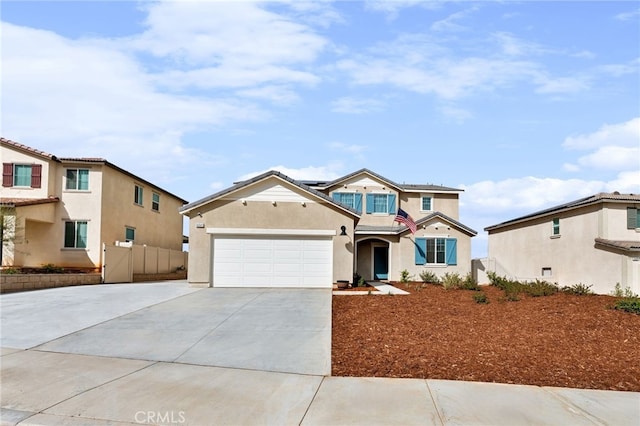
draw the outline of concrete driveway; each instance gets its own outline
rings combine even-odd
[[[331,346],[331,290],[190,289],[185,282],[164,283],[75,287],[2,295],[0,299],[1,329],[0,425],[125,425],[148,424],[177,425],[460,425],[560,425],[636,425],[640,415],[640,393],[635,393],[435,380],[340,377],[329,377]]]
[[[313,289],[246,289],[216,288],[192,289],[183,282],[178,284],[107,285],[56,289],[4,295],[2,299],[2,325],[1,346],[5,348],[34,349],[41,351],[225,367],[315,375],[329,375],[331,367],[331,290]]]

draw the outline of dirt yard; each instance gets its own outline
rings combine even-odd
[[[578,296],[563,294],[541,297],[522,296],[520,301],[506,301],[502,291],[492,286],[481,287],[490,303],[481,305],[473,299],[474,290],[444,290],[441,286],[429,285],[417,291],[415,282],[407,288],[404,284],[394,284],[413,293],[405,296],[374,295],[360,296],[333,296],[332,374],[336,376],[363,376],[444,379],[592,389],[640,391],[640,316],[608,308],[616,299],[610,296]]]

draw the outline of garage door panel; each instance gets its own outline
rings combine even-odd
[[[331,288],[332,282],[333,244],[331,238],[287,237],[288,238],[248,236],[224,236],[214,237],[213,276],[213,286],[268,287],[318,287]]]

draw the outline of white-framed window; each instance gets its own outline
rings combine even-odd
[[[414,242],[415,246],[415,265],[457,265],[457,240],[453,238],[427,237],[416,237]]]
[[[636,229],[640,228],[640,208],[631,207],[627,207],[627,229]]]
[[[13,186],[18,187],[30,187],[32,178],[32,165],[14,164],[13,179]]]
[[[388,193],[366,193],[366,213],[369,214],[388,214],[388,215],[396,213],[396,195]]]
[[[552,221],[552,236],[559,236],[560,234],[560,219],[558,218],[553,218]]]
[[[421,211],[432,211],[433,209],[433,197],[430,195],[421,195]]]
[[[134,242],[135,240],[135,228],[127,226],[125,228],[125,241],[128,242]]]
[[[65,189],[70,190],[78,190],[85,191],[89,189],[89,170],[87,169],[70,168],[66,170],[66,180]]]
[[[135,186],[134,184],[134,203],[137,205],[142,206],[143,204],[143,187],[136,184]]]
[[[88,221],[65,221],[64,248],[87,248],[87,235]]]
[[[160,200],[160,194],[153,192],[152,195],[152,207],[151,207],[153,211],[159,212]]]

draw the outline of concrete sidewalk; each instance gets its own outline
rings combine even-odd
[[[439,380],[331,377],[323,371],[330,356],[330,316],[331,292],[254,289],[191,289],[183,282],[144,285],[94,286],[94,294],[81,287],[48,290],[0,296],[2,331],[0,414],[1,424],[40,425],[131,425],[135,424],[202,425],[224,424],[265,425],[359,425],[638,425],[640,417],[640,393],[586,390]],[[27,324],[32,318],[37,327]]]

